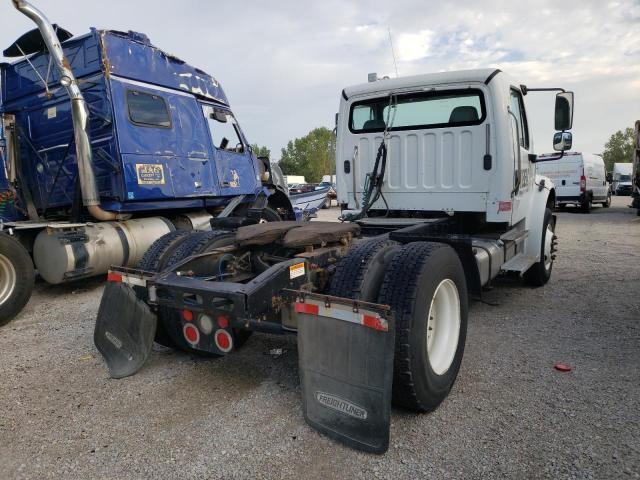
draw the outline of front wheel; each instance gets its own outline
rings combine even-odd
[[[18,240],[6,234],[0,234],[0,326],[9,322],[19,313],[29,300],[33,290],[35,279],[35,271],[30,255]]]
[[[546,209],[544,218],[541,244],[540,257],[539,261],[532,266],[524,275],[525,280],[531,285],[536,286],[541,286],[547,283],[551,275],[555,253],[556,236],[555,235],[555,223],[550,209]]]
[[[611,204],[611,196],[610,192],[607,196],[606,201],[601,205],[605,208],[609,208]]]
[[[415,242],[404,245],[398,249],[391,259],[381,287],[377,303],[389,304],[395,314],[396,328],[396,341],[394,361],[393,402],[397,405],[417,411],[424,412],[433,410],[446,398],[456,379],[460,368],[466,339],[468,307],[466,280],[460,259],[453,248],[445,244],[426,242]]]

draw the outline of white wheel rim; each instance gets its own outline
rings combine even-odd
[[[547,227],[545,235],[544,252],[544,262],[545,270],[549,270],[553,262],[552,255],[552,245],[554,232],[553,231],[550,224]]]
[[[436,375],[442,375],[448,370],[453,362],[458,346],[461,320],[460,311],[460,301],[457,287],[451,279],[445,279],[438,285],[431,300],[427,322],[426,346],[428,359],[432,369]]]
[[[11,296],[16,286],[16,272],[14,266],[6,256],[0,254],[0,305],[4,304]]]

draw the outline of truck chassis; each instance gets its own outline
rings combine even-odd
[[[237,231],[193,232],[186,235],[205,247],[159,272],[112,267],[96,323],[95,344],[106,360],[111,377],[120,378],[133,374],[145,364],[154,341],[189,352],[213,356],[225,355],[241,345],[251,332],[298,333],[299,358],[306,421],[320,431],[355,448],[380,454],[388,449],[391,402],[418,411],[431,411],[447,396],[460,368],[466,334],[468,295],[480,295],[482,287],[515,262],[523,261],[521,249],[528,232],[519,231],[466,233],[463,224],[451,218],[434,218],[385,232],[356,223],[314,222],[304,224],[293,222],[263,223],[241,227]],[[414,347],[428,354],[421,360],[415,360]]]

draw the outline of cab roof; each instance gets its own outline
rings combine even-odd
[[[396,90],[409,89],[413,87],[420,87],[431,85],[458,83],[480,82],[488,84],[492,78],[501,73],[501,70],[493,68],[453,71],[441,72],[394,78],[388,78],[380,79],[374,82],[370,82],[347,87],[343,91],[343,95],[347,98],[356,95],[360,95],[378,92],[385,92],[391,90]]]

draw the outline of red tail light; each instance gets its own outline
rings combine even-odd
[[[580,189],[583,193],[586,189],[586,178],[583,174],[580,178]]]
[[[214,335],[214,340],[217,348],[223,352],[227,353],[231,351],[233,347],[233,340],[231,336],[227,331],[222,329],[218,329]]]
[[[190,344],[195,345],[199,343],[199,332],[196,327],[191,324],[186,324],[183,328],[183,334],[185,338]]]

